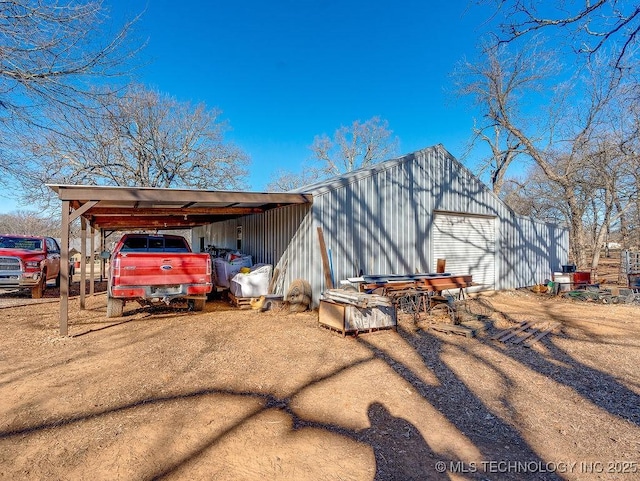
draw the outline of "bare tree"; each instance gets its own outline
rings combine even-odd
[[[473,136],[468,148],[469,152],[481,142],[490,147],[490,156],[483,160],[480,171],[489,170],[492,190],[500,195],[506,173],[514,160],[526,151],[521,141],[516,134],[502,124],[504,110],[508,110],[508,114],[512,122],[533,126],[539,122],[539,112],[527,114],[527,103],[521,100],[532,94],[544,99],[547,90],[545,82],[559,70],[552,55],[543,51],[541,43],[532,43],[513,54],[506,45],[486,45],[482,47],[483,60],[476,62],[466,60],[460,63],[454,73],[454,78],[459,96],[470,96],[481,110],[482,118],[474,121]]]
[[[561,224],[566,222],[567,216],[566,207],[561,190],[547,178],[538,166],[532,165],[520,178],[510,177],[506,178],[501,194],[503,201],[518,214],[531,217],[543,221]]]
[[[499,42],[510,42],[516,39],[528,37],[544,30],[557,29],[570,44],[575,52],[587,54],[591,56],[607,48],[612,52],[613,66],[621,69],[635,53],[640,35],[640,6],[637,2],[621,0],[599,0],[579,2],[550,2],[542,0],[482,0],[496,4],[496,15],[502,15],[504,19],[500,26],[503,35],[499,38]]]
[[[508,179],[503,194],[504,201],[518,213],[547,221],[569,223],[571,230],[571,244],[572,258],[582,268],[597,269],[601,251],[613,226],[622,219],[624,214],[632,207],[637,196],[637,190],[627,170],[628,158],[620,150],[613,139],[599,139],[590,144],[589,150],[584,152],[578,170],[571,166],[576,161],[565,153],[555,160],[556,171],[573,172],[570,177],[551,180],[538,165],[529,170],[524,178],[519,180]]]
[[[492,3],[497,7],[495,17],[501,24],[491,43],[483,48],[483,58],[476,62],[463,64],[460,92],[472,96],[481,108],[484,117],[475,123],[473,147],[481,140],[491,147],[491,158],[485,161],[484,168],[491,168],[493,188],[500,193],[501,182],[513,159],[520,158],[535,165],[526,178],[516,185],[511,179],[505,184],[502,196],[515,210],[547,219],[562,218],[569,227],[571,259],[581,268],[597,268],[600,249],[612,227],[619,224],[628,237],[634,225],[632,219],[639,186],[633,182],[637,169],[630,168],[638,154],[634,139],[638,139],[638,128],[631,125],[630,112],[637,111],[640,98],[636,74],[639,65],[635,56],[640,30],[640,7],[632,2],[613,0],[550,3],[537,0],[479,0],[479,3]],[[556,64],[560,49],[568,44],[575,55],[565,66]]]
[[[479,172],[481,174],[488,170],[490,178],[490,184],[493,191],[496,195],[500,195],[505,182],[505,176],[509,167],[519,154],[523,153],[520,143],[512,134],[496,125],[492,126],[490,132],[486,127],[482,127],[475,125],[473,129],[474,136],[468,151],[472,150],[475,144],[479,141],[486,143],[490,149],[491,155],[482,161],[480,165]],[[468,152],[464,155],[468,156]]]
[[[589,233],[602,231],[601,227],[612,222],[612,206],[619,177],[614,172],[619,166],[620,155],[610,138],[612,130],[621,122],[620,107],[626,101],[633,101],[633,87],[613,72],[604,70],[595,59],[582,71],[563,83],[554,82],[556,70],[549,53],[538,44],[532,44],[510,55],[507,45],[498,45],[485,49],[486,60],[466,65],[467,77],[459,91],[472,95],[483,112],[483,124],[477,130],[492,147],[495,165],[504,169],[509,167],[505,153],[523,154],[536,164],[557,195],[570,231],[571,257],[581,268],[597,265],[597,258],[588,262],[588,254],[602,239]],[[601,193],[600,198],[596,199],[592,227],[597,226],[595,231],[584,224],[596,193]],[[508,141],[501,148],[486,132],[500,132]],[[534,110],[527,103],[527,99],[535,98],[538,104]]]
[[[332,139],[325,134],[316,137],[311,147],[315,159],[322,164],[321,169],[328,175],[337,175],[365,167],[377,162],[391,158],[397,151],[399,142],[388,127],[388,122],[376,116],[364,122],[354,121],[350,127],[343,126],[336,130]]]
[[[310,148],[313,154],[310,164],[303,164],[301,174],[283,170],[275,173],[267,187],[271,190],[289,190],[333,176],[359,169],[390,158],[397,154],[399,140],[388,127],[388,122],[376,116],[364,122],[354,121],[349,127],[343,126],[336,130],[332,138],[325,134],[316,136]]]
[[[621,151],[625,158],[625,162],[622,169],[628,178],[631,185],[629,193],[630,203],[627,209],[616,197],[616,210],[621,214],[619,228],[623,249],[640,249],[640,103],[627,102],[624,106],[620,106],[620,111],[627,123],[622,126],[622,132],[618,137],[622,139],[619,144]]]
[[[270,174],[270,180],[265,189],[270,192],[285,192],[297,189],[303,186],[309,185],[319,181],[325,177],[322,171],[313,165],[304,164],[300,173],[296,173],[285,169],[278,169]]]
[[[107,18],[107,11],[101,0],[73,1],[69,0],[47,1],[25,0],[0,1],[0,121],[5,127],[18,124],[41,125],[42,119],[38,114],[42,106],[54,103],[77,108],[83,105],[83,98],[95,94],[88,86],[98,78],[102,79],[125,73],[127,61],[135,55],[140,47],[127,43],[136,18],[124,24],[118,32],[111,36],[104,31]]]
[[[59,219],[40,215],[32,211],[22,210],[18,210],[8,214],[0,214],[0,233],[45,236],[59,237],[60,233],[60,224]]]
[[[219,120],[221,111],[207,109],[204,104],[192,105],[140,86],[133,86],[123,95],[98,97],[102,103],[94,112],[84,116],[68,116],[63,109],[50,116],[56,121],[56,130],[44,132],[41,136],[30,136],[24,139],[24,156],[18,164],[27,171],[21,177],[24,191],[31,194],[32,202],[44,198],[43,185],[49,183],[160,187],[190,187],[216,189],[242,188],[245,182],[248,157],[238,148],[223,139],[227,124]]]

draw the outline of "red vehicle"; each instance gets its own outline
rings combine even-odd
[[[121,317],[126,301],[135,300],[143,305],[163,302],[168,305],[177,301],[186,301],[193,310],[199,311],[204,309],[208,293],[212,291],[211,270],[211,259],[209,254],[192,252],[186,240],[182,236],[168,235],[126,234],[118,242],[111,256],[107,303],[107,317]]]
[[[13,235],[0,235],[0,288],[27,288],[31,289],[32,298],[41,298],[46,288],[47,281],[55,279],[55,285],[60,286],[60,247],[54,238],[48,237]]]

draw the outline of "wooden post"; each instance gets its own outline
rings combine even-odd
[[[317,229],[320,247],[320,252],[322,260],[324,277],[325,279],[325,285],[326,289],[333,289],[333,282],[331,276],[331,272],[329,260],[326,246],[324,238],[323,233],[322,227],[317,227]]]
[[[95,292],[95,268],[94,264],[95,242],[95,230],[92,225],[90,228],[90,237],[91,235],[90,244],[90,257],[91,261],[90,266],[90,290],[89,292],[90,296],[93,296]]]
[[[106,249],[106,238],[104,230],[100,229],[100,254],[101,252],[100,261],[100,279],[101,283],[106,277],[106,259],[102,258],[102,254]]]
[[[81,217],[81,263],[80,265],[81,269],[80,292],[80,309],[85,309],[85,302],[86,280],[86,253],[87,225],[85,217]]]
[[[445,273],[446,265],[446,259],[442,259],[441,258],[437,259],[437,266],[436,273]]]
[[[60,314],[59,327],[61,336],[68,336],[68,307],[69,285],[69,223],[70,205],[69,201],[62,201],[62,207],[61,258],[61,263],[60,268],[61,272],[60,295]]]

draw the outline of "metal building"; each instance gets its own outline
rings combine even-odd
[[[312,203],[285,206],[256,214],[193,228],[192,245],[237,248],[253,256],[253,261],[273,264],[283,275],[279,293],[284,293],[292,279],[301,278],[311,282],[314,306],[318,304],[320,294],[325,287],[317,228],[321,226],[329,255],[332,275],[335,281],[360,274],[400,274],[435,271],[437,258],[445,258],[447,273],[473,275],[473,280],[483,290],[516,288],[543,282],[568,261],[568,232],[565,228],[516,215],[474,175],[441,146],[435,146],[297,190],[312,195]]]

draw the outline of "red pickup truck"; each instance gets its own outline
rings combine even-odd
[[[211,260],[209,254],[193,253],[185,239],[181,236],[169,235],[125,234],[116,245],[110,259],[110,271],[108,283],[107,317],[122,317],[125,301],[135,300],[144,305],[162,302],[168,305],[175,301],[186,300],[190,308],[197,311],[204,309],[208,293],[212,291]]]
[[[32,298],[42,298],[48,280],[55,280],[56,286],[60,286],[60,247],[55,239],[50,237],[15,235],[0,235],[0,288],[30,288]]]

